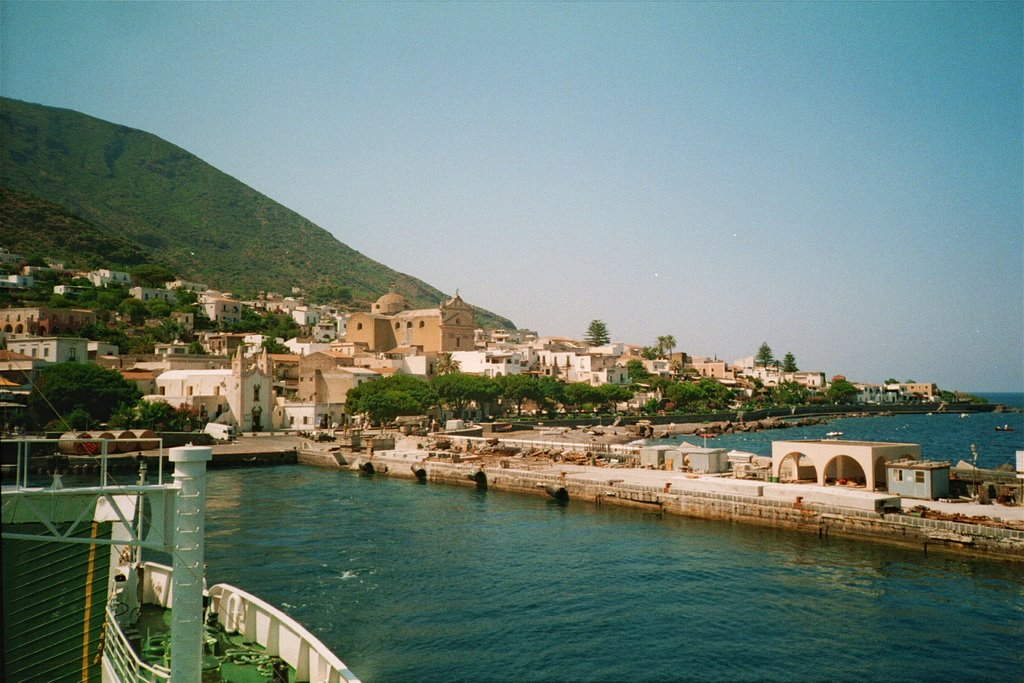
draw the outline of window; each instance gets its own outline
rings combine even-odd
[[[362,323],[358,323],[356,328],[357,330],[361,330],[363,329],[363,325]]]
[[[421,328],[421,329],[425,327],[425,322],[421,320],[419,323],[419,328]]]
[[[397,331],[400,327],[400,324],[401,323],[397,322],[395,324],[395,328]]]
[[[457,348],[461,346],[461,337],[456,337],[455,340],[455,345]]]
[[[904,481],[904,474],[903,470],[897,469],[894,472],[895,481],[900,482]]]
[[[260,393],[261,385],[253,385],[253,401],[260,401]]]
[[[916,471],[915,474],[915,483],[923,484],[925,481],[925,475],[923,471]]]
[[[43,352],[43,357],[45,358],[49,356],[49,349],[48,347],[44,347]]]

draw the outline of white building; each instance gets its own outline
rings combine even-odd
[[[267,353],[263,352],[256,359],[245,359],[240,349],[233,358],[231,369],[186,369],[163,372],[155,379],[158,394],[145,397],[149,400],[161,400],[173,406],[187,406],[196,410],[208,420],[230,425],[244,431],[261,431],[270,425],[273,401],[272,390],[273,375],[271,362]]]
[[[165,287],[169,290],[177,290],[179,289],[199,294],[206,292],[210,288],[205,284],[186,281],[179,278],[173,281],[166,283]]]
[[[176,295],[174,291],[166,289],[158,289],[136,286],[129,290],[130,295],[134,298],[146,302],[153,300],[159,300],[171,304],[176,303]]]
[[[236,300],[226,298],[210,294],[202,294],[199,298],[199,302],[202,306],[208,318],[215,324],[230,325],[240,322],[242,310],[242,303]]]
[[[94,287],[107,287],[111,285],[120,286],[129,286],[131,283],[131,277],[127,272],[108,270],[110,269],[99,269],[94,271],[90,271],[86,276]]]
[[[10,351],[34,358],[55,363],[71,361],[87,361],[89,340],[75,337],[47,337],[25,336],[12,336],[7,339],[7,346]]]

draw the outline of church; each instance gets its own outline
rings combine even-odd
[[[414,349],[423,354],[469,351],[474,350],[475,315],[471,306],[465,303],[458,294],[437,308],[423,309],[411,309],[408,300],[392,288],[390,292],[380,297],[373,305],[369,313],[359,312],[349,316],[346,327],[346,342],[362,345],[370,352],[390,352],[398,348]]]

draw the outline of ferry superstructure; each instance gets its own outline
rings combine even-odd
[[[33,464],[50,460],[38,454],[54,451],[57,439],[17,439],[17,461],[13,485],[6,473],[2,496],[3,578],[3,679],[9,681],[193,682],[284,681],[319,683],[359,683],[359,679],[316,637],[277,608],[234,586],[219,583],[207,589],[204,576],[205,476],[212,449],[200,446],[172,447],[166,459],[161,443],[155,462],[154,483],[147,483],[148,462],[139,456],[139,478],[131,483],[118,483],[110,465],[132,461],[112,458],[112,443],[104,439],[87,440],[88,475],[71,477],[54,471],[32,476]],[[160,552],[172,558],[171,566],[143,561],[142,552]],[[172,474],[164,474],[167,463],[174,466]]]

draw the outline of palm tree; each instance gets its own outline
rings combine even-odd
[[[461,371],[461,364],[459,360],[454,359],[452,353],[439,353],[435,369],[435,374],[440,375],[444,375],[457,373]]]
[[[658,336],[657,341],[658,354],[662,356],[671,355],[671,351],[677,343],[673,335],[664,335],[662,336]]]

